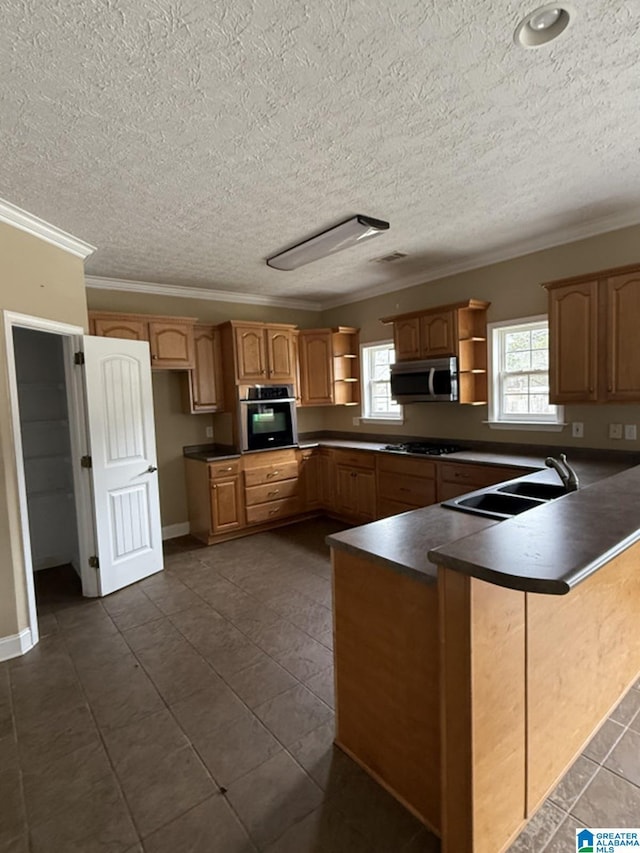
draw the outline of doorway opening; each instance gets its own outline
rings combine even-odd
[[[82,597],[82,586],[72,454],[69,403],[65,366],[64,340],[60,335],[35,329],[13,326],[13,342],[20,428],[32,566],[35,577],[36,606],[40,614],[45,612],[50,604],[64,599],[72,603]]]

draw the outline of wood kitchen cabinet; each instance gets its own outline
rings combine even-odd
[[[304,509],[308,511],[320,508],[321,504],[321,459],[319,450],[315,448],[300,451],[299,458],[300,464],[299,468],[300,474],[300,492],[304,505]]]
[[[186,370],[194,368],[194,318],[166,316],[125,314],[106,312],[89,312],[90,328],[92,333],[98,336],[112,337],[148,341],[150,345],[151,364],[154,369],[171,369]]]
[[[381,323],[392,324],[396,362],[455,356],[458,360],[459,403],[479,405],[487,402],[488,387],[487,376],[487,309],[491,303],[473,299],[463,302],[382,318]]]
[[[493,465],[438,462],[437,467],[437,501],[441,502],[484,487],[500,483],[531,473],[530,469],[520,468],[515,468]]]
[[[224,401],[222,377],[222,362],[219,331],[216,326],[198,324],[194,328],[194,368],[183,376],[183,405],[187,413],[208,413],[224,411]]]
[[[244,476],[246,515],[248,525],[275,521],[301,513],[303,507],[300,500],[298,460],[294,449],[251,454],[244,457]]]
[[[368,453],[338,450],[334,452],[335,474],[335,509],[340,516],[360,522],[370,521],[376,518],[376,491],[375,458],[374,454]]]
[[[377,517],[382,518],[433,504],[436,500],[436,464],[431,460],[422,460],[411,457],[395,456],[387,453],[377,455]]]
[[[300,330],[299,337],[300,382],[301,406],[330,405],[357,405],[360,401],[360,380],[359,329],[341,326],[336,328]]]
[[[230,322],[222,325],[224,357],[230,356],[230,363],[235,364],[235,382],[257,384],[267,382],[279,382],[285,384],[295,384],[295,361],[294,326],[282,324],[244,323]]]
[[[603,271],[586,276],[551,282],[542,285],[548,290],[550,339],[550,402],[555,403],[622,402],[640,402],[640,361],[638,357],[637,332],[640,325],[640,267],[634,266]]]

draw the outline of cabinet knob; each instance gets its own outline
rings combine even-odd
[[[277,471],[270,472],[266,474],[266,477],[269,479],[274,477],[278,475],[279,473],[279,471],[275,470]]]
[[[268,494],[269,497],[275,496],[279,494],[279,489],[274,489],[276,490],[269,491]]]
[[[612,392],[613,388],[612,389],[612,385],[609,385],[607,390],[609,391],[607,392]]]
[[[152,360],[156,360],[158,358],[157,354],[153,354],[152,356]]]
[[[263,369],[259,372],[261,372],[261,375],[265,375],[266,372],[265,369]]]

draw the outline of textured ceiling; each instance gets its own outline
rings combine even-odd
[[[323,301],[421,275],[529,240],[548,237],[611,216],[633,216],[640,206],[640,74],[638,62],[640,6],[636,0],[575,0],[577,20],[559,41],[538,51],[515,48],[511,37],[518,20],[539,3],[501,0],[326,0],[314,3],[290,0],[3,0],[0,15],[0,196],[99,247],[86,266],[92,275]],[[357,212],[391,221],[391,231],[372,241],[286,274],[266,267],[264,257]],[[371,259],[398,249],[409,257],[392,265],[372,264]]]

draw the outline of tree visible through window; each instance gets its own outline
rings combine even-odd
[[[549,338],[548,323],[546,319],[507,325],[497,325],[492,329],[493,345],[493,383],[494,395],[491,420],[507,422],[512,421],[557,423],[562,419],[558,407],[549,403]]]
[[[391,420],[402,420],[402,407],[392,400],[390,388],[390,368],[395,360],[395,353],[393,343],[387,342],[381,344],[362,346],[362,355],[363,407],[362,414],[364,418]]]

